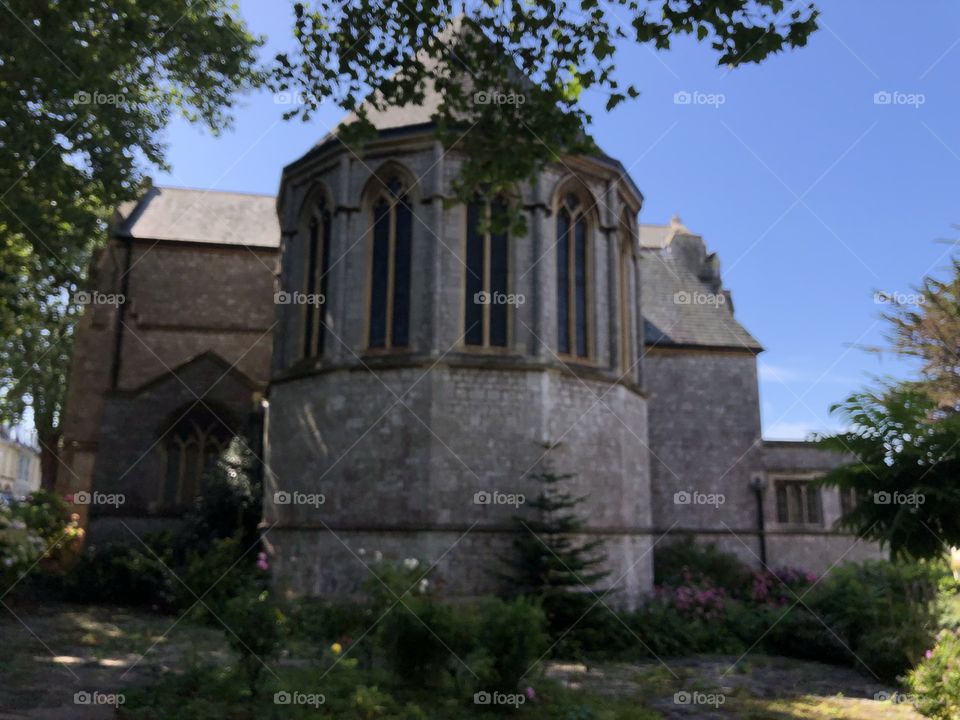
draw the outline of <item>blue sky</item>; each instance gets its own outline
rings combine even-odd
[[[882,344],[884,329],[874,291],[908,294],[926,273],[944,274],[953,248],[935,240],[960,238],[952,223],[960,223],[956,179],[960,166],[960,103],[956,81],[960,67],[960,4],[944,0],[910,3],[860,0],[822,5],[822,26],[805,48],[775,57],[758,66],[718,69],[711,49],[684,38],[669,53],[625,44],[618,58],[621,77],[639,87],[642,97],[606,114],[603,96],[586,94],[582,101],[594,115],[593,134],[607,153],[622,160],[647,198],[640,222],[664,223],[675,213],[720,256],[725,285],[732,291],[738,319],[766,346],[760,360],[762,414],[766,438],[803,438],[808,432],[838,427],[827,407],[877,376],[908,374],[910,366],[901,360],[865,352],[857,346]],[[281,120],[283,108],[266,92],[240,98],[234,129],[217,138],[179,121],[167,132],[172,173],[153,172],[156,183],[272,194],[277,190],[282,166],[299,156],[328,131],[344,113],[331,104],[308,123]],[[286,2],[245,0],[240,5],[253,31],[268,36],[267,54],[291,46],[291,16]],[[677,104],[677,92],[722,97],[722,104]],[[875,94],[885,91],[894,102],[877,104]]]

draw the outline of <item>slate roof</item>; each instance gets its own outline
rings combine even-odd
[[[763,346],[735,319],[729,293],[721,289],[718,278],[705,277],[702,268],[714,258],[706,258],[703,241],[676,221],[670,225],[641,225],[639,229],[641,248],[641,306],[644,317],[645,344],[661,347],[677,346],[726,348],[759,352]]]
[[[280,228],[273,196],[167,187],[152,187],[139,202],[124,203],[118,210],[114,232],[116,236],[165,241],[174,241],[275,248],[279,246]]]

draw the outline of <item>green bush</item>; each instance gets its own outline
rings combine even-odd
[[[110,544],[101,546],[88,546],[78,559],[60,579],[62,594],[73,601],[145,606],[165,611],[175,610],[178,606],[176,582],[167,567],[169,556],[164,548],[157,547],[157,555],[136,548],[127,544]]]
[[[37,490],[29,495],[25,501],[13,503],[12,508],[13,514],[20,519],[30,528],[42,537],[44,541],[51,545],[61,542],[64,538],[64,534],[71,522],[71,511],[65,501],[57,494],[44,490]]]
[[[479,608],[480,625],[474,653],[485,655],[491,661],[486,667],[486,674],[480,672],[480,689],[487,691],[515,692],[522,678],[532,671],[534,665],[548,648],[548,638],[545,627],[546,621],[544,613],[538,606],[519,598],[509,602],[493,599],[485,601]]]
[[[202,485],[202,491],[197,497],[193,508],[186,514],[182,537],[193,551],[204,551],[216,541],[235,537],[244,552],[257,542],[259,535],[258,526],[262,517],[262,482],[259,461],[250,448],[251,439],[235,437],[210,472],[206,473]]]
[[[7,589],[16,584],[18,592],[22,592],[29,586],[35,591],[49,584],[44,576],[51,573],[59,575],[66,552],[84,533],[78,522],[78,516],[71,513],[69,508],[61,497],[48,491],[38,490],[23,500],[0,506],[0,580]]]
[[[266,588],[266,555],[256,552],[261,490],[257,461],[241,439],[235,438],[219,460],[214,470],[205,477],[202,492],[177,532],[164,531],[145,536],[142,544],[132,541],[89,546],[63,570],[49,568],[31,575],[31,584],[38,594],[69,600],[146,606],[165,611],[185,610],[197,603],[201,615],[206,607],[218,614],[228,600],[244,592],[258,593]],[[64,545],[82,532],[71,519],[67,507],[59,497],[50,493],[37,492],[26,502],[15,506],[14,511],[52,543],[59,537]]]
[[[176,572],[181,581],[176,581],[177,604],[182,610],[195,605],[197,616],[202,618],[208,611],[218,615],[230,599],[246,592],[257,594],[267,589],[267,574],[257,569],[236,538],[226,538],[214,541],[207,551],[191,553],[185,561],[185,566]]]
[[[428,597],[405,598],[405,603],[397,606],[383,619],[378,637],[378,645],[388,665],[401,681],[422,687],[445,688],[464,698],[478,691],[515,693],[522,678],[532,670],[549,646],[542,609],[523,599],[508,601],[490,599],[478,605],[448,605]]]
[[[467,641],[459,636],[468,630],[462,622],[458,625],[453,608],[430,598],[405,596],[383,619],[378,626],[377,641],[389,668],[405,682],[414,682],[427,687],[440,687],[451,680],[451,675],[456,673],[457,658],[449,648],[458,647],[462,650]]]
[[[688,537],[676,542],[656,547],[654,554],[654,582],[656,586],[676,587],[690,583],[704,581],[733,595],[744,592],[750,585],[750,571],[735,555],[720,550],[713,544],[703,544],[695,542],[693,538]]]
[[[46,542],[40,534],[32,529],[7,506],[0,505],[0,582],[5,591],[10,588],[31,568],[44,552],[46,548]]]
[[[373,597],[372,607],[376,618],[386,611],[376,631],[376,648],[392,672],[404,683],[437,689],[447,694],[464,699],[479,691],[516,693],[518,684],[547,650],[546,618],[539,605],[522,598],[507,601],[491,598],[478,603],[451,604],[442,602],[433,596],[423,577],[417,574],[418,561],[408,560],[399,566],[380,562],[373,567],[381,581],[370,585]]]
[[[960,632],[944,630],[938,635],[935,647],[925,653],[925,657],[920,663],[907,677],[907,688],[916,696],[915,705],[923,715],[940,720],[953,720],[960,716]]]
[[[767,630],[765,635],[761,633],[754,637],[753,643],[762,636],[760,647],[767,654],[780,655],[807,660],[838,664],[856,664],[856,659],[851,653],[846,642],[839,633],[830,626],[828,621],[798,604],[792,607],[768,608],[762,612]]]
[[[370,669],[373,659],[373,636],[367,631],[375,625],[380,615],[374,613],[369,603],[359,602],[332,602],[308,598],[299,600],[290,614],[291,636],[296,638],[296,645],[305,644],[307,652],[313,652],[321,657],[326,656],[334,642],[340,646],[340,651],[355,659],[365,668]]]
[[[893,563],[882,561],[871,561],[860,564],[847,564],[835,569],[805,597],[804,602],[811,612],[830,629],[849,650],[847,657],[855,664],[863,663],[884,680],[893,680],[914,665],[931,645],[936,616],[936,595],[937,579],[932,567],[921,563]]]
[[[271,604],[267,591],[257,594],[247,591],[227,601],[223,608],[221,620],[225,626],[227,638],[231,646],[238,655],[238,673],[245,681],[250,695],[256,697],[258,690],[259,680],[265,664],[273,659],[280,651],[286,630],[286,619],[279,609]]]

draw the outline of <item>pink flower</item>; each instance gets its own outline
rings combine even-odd
[[[265,571],[269,569],[269,562],[268,564],[267,556],[265,552],[259,552],[257,562],[256,564],[259,569]]]
[[[933,654],[932,650],[930,650],[928,649],[925,653],[925,657],[926,659],[930,659],[931,658]]]
[[[534,689],[532,687],[528,686],[525,691],[526,698],[532,701],[536,698],[536,694]]]

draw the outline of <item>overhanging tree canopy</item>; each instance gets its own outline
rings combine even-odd
[[[84,283],[92,249],[103,240],[105,219],[120,202],[137,197],[144,167],[166,168],[161,132],[177,112],[217,133],[228,126],[236,92],[261,83],[265,75],[256,67],[256,48],[263,42],[249,33],[235,8],[224,0],[185,3],[178,0],[46,0],[4,0],[0,5],[0,257],[0,421],[17,423],[30,407],[43,449],[44,486],[50,486],[76,313],[75,292]]]
[[[317,0],[295,3],[297,53],[278,56],[277,89],[302,91],[302,105],[290,112],[308,120],[320,104],[332,98],[357,118],[342,139],[355,144],[372,132],[368,115],[388,107],[422,103],[426,93],[437,92],[443,99],[433,120],[445,145],[462,151],[465,161],[458,189],[463,200],[482,188],[503,191],[516,181],[530,178],[541,165],[564,153],[594,149],[584,131],[592,118],[577,102],[583,90],[595,89],[608,95],[607,110],[638,94],[635,85],[619,80],[615,61],[617,42],[651,43],[656,49],[668,49],[674,36],[691,34],[715,48],[721,65],[756,63],[786,48],[803,46],[817,26],[814,5],[787,5],[781,0],[583,0],[485,0],[478,2],[384,0]]]

